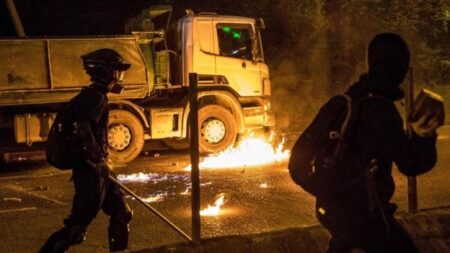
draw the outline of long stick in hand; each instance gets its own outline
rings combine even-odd
[[[183,231],[162,214],[153,207],[147,203],[139,196],[131,190],[121,183],[115,178],[111,175],[109,175],[109,179],[115,183],[130,195],[132,196],[148,209],[150,210],[168,224],[173,228],[181,235],[190,241],[192,241],[192,238]]]

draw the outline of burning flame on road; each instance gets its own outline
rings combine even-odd
[[[265,189],[269,187],[267,183],[265,182],[263,183],[262,183],[258,186],[261,188]]]
[[[188,187],[185,189],[186,190],[180,193],[182,195],[190,195],[190,191],[188,190],[191,188]]]
[[[263,138],[250,136],[249,138],[245,139],[235,148],[228,149],[216,155],[212,155],[204,158],[202,162],[199,164],[200,168],[213,168],[215,169],[232,168],[250,166],[257,166],[269,164],[286,160],[290,157],[290,150],[283,150],[284,140],[275,149]],[[184,170],[190,170],[192,166],[188,165]]]
[[[217,216],[219,215],[221,210],[221,206],[225,203],[225,195],[224,193],[220,193],[216,198],[214,205],[212,206],[208,204],[208,208],[201,210],[200,213],[201,216]]]

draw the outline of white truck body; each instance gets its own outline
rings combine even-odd
[[[108,47],[117,50],[132,66],[126,74],[124,81],[125,91],[120,95],[110,95],[110,122],[108,132],[108,141],[111,158],[119,163],[129,163],[141,152],[145,140],[163,140],[171,148],[187,148],[189,104],[188,99],[188,74],[195,71],[199,77],[198,83],[200,146],[204,153],[218,152],[232,145],[238,135],[257,128],[269,128],[274,126],[274,118],[269,106],[270,86],[269,70],[263,59],[262,48],[257,21],[251,18],[218,15],[213,13],[184,16],[168,30],[154,30],[152,19],[170,12],[172,8],[165,6],[157,6],[144,11],[130,26],[133,35],[71,38],[0,39],[0,54],[4,60],[0,62],[0,141],[4,160],[27,159],[25,153],[41,149],[58,108],[79,92],[90,80],[84,72],[80,56],[96,49]],[[21,154],[13,156],[14,152]]]

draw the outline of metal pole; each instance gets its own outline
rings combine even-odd
[[[191,174],[192,192],[191,196],[192,214],[192,233],[193,241],[195,245],[199,245],[201,238],[200,204],[200,188],[199,165],[199,150],[198,115],[197,86],[198,78],[197,73],[189,73],[190,97],[190,147],[191,169]]]
[[[6,0],[6,4],[11,18],[14,24],[16,32],[19,37],[26,37],[25,32],[23,27],[19,16],[15,5],[14,0]]]
[[[113,176],[109,175],[109,179],[113,181],[115,183],[125,191],[132,196],[147,208],[150,210],[164,221],[173,228],[181,235],[190,241],[192,241],[192,238],[174,224],[171,221],[158,211],[143,200],[135,193],[128,188],[122,184],[115,178]]]
[[[409,119],[410,115],[414,110],[414,79],[413,70],[412,66],[409,70],[409,80],[407,84],[405,100],[406,122],[407,131],[410,137],[412,133],[411,123]],[[410,176],[407,178],[408,186],[408,206],[410,212],[416,212],[418,208],[417,191],[417,181],[415,176]]]

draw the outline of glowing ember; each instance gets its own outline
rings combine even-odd
[[[283,150],[284,138],[275,150],[264,138],[250,136],[250,137],[242,141],[238,147],[228,149],[216,155],[212,155],[204,158],[202,162],[199,164],[200,168],[213,168],[217,169],[250,166],[257,166],[269,164],[286,160],[290,157],[290,150]],[[184,170],[190,170],[192,166],[188,165]]]
[[[180,193],[182,195],[190,195],[189,189],[191,188],[187,187],[185,191]]]
[[[143,198],[143,202],[144,201],[148,203],[159,202],[164,200],[164,197],[168,194],[157,194],[157,195],[146,197],[148,198]]]
[[[147,182],[158,176],[158,174],[154,173],[150,173],[146,174],[146,173],[139,172],[139,173],[127,175],[120,175],[117,177],[119,181],[124,182]]]
[[[127,183],[154,183],[154,184],[166,181],[181,181],[185,182],[190,180],[190,175],[164,174],[152,173],[148,173],[138,172],[140,173],[136,173],[127,175],[122,174],[117,176],[117,178],[120,182]]]
[[[268,184],[266,183],[261,183],[259,187],[262,188],[268,188]]]
[[[201,210],[200,213],[201,216],[217,216],[220,214],[221,206],[224,204],[225,200],[225,195],[226,194],[222,193],[217,196],[215,201],[214,206],[212,206],[208,204],[208,208]]]

